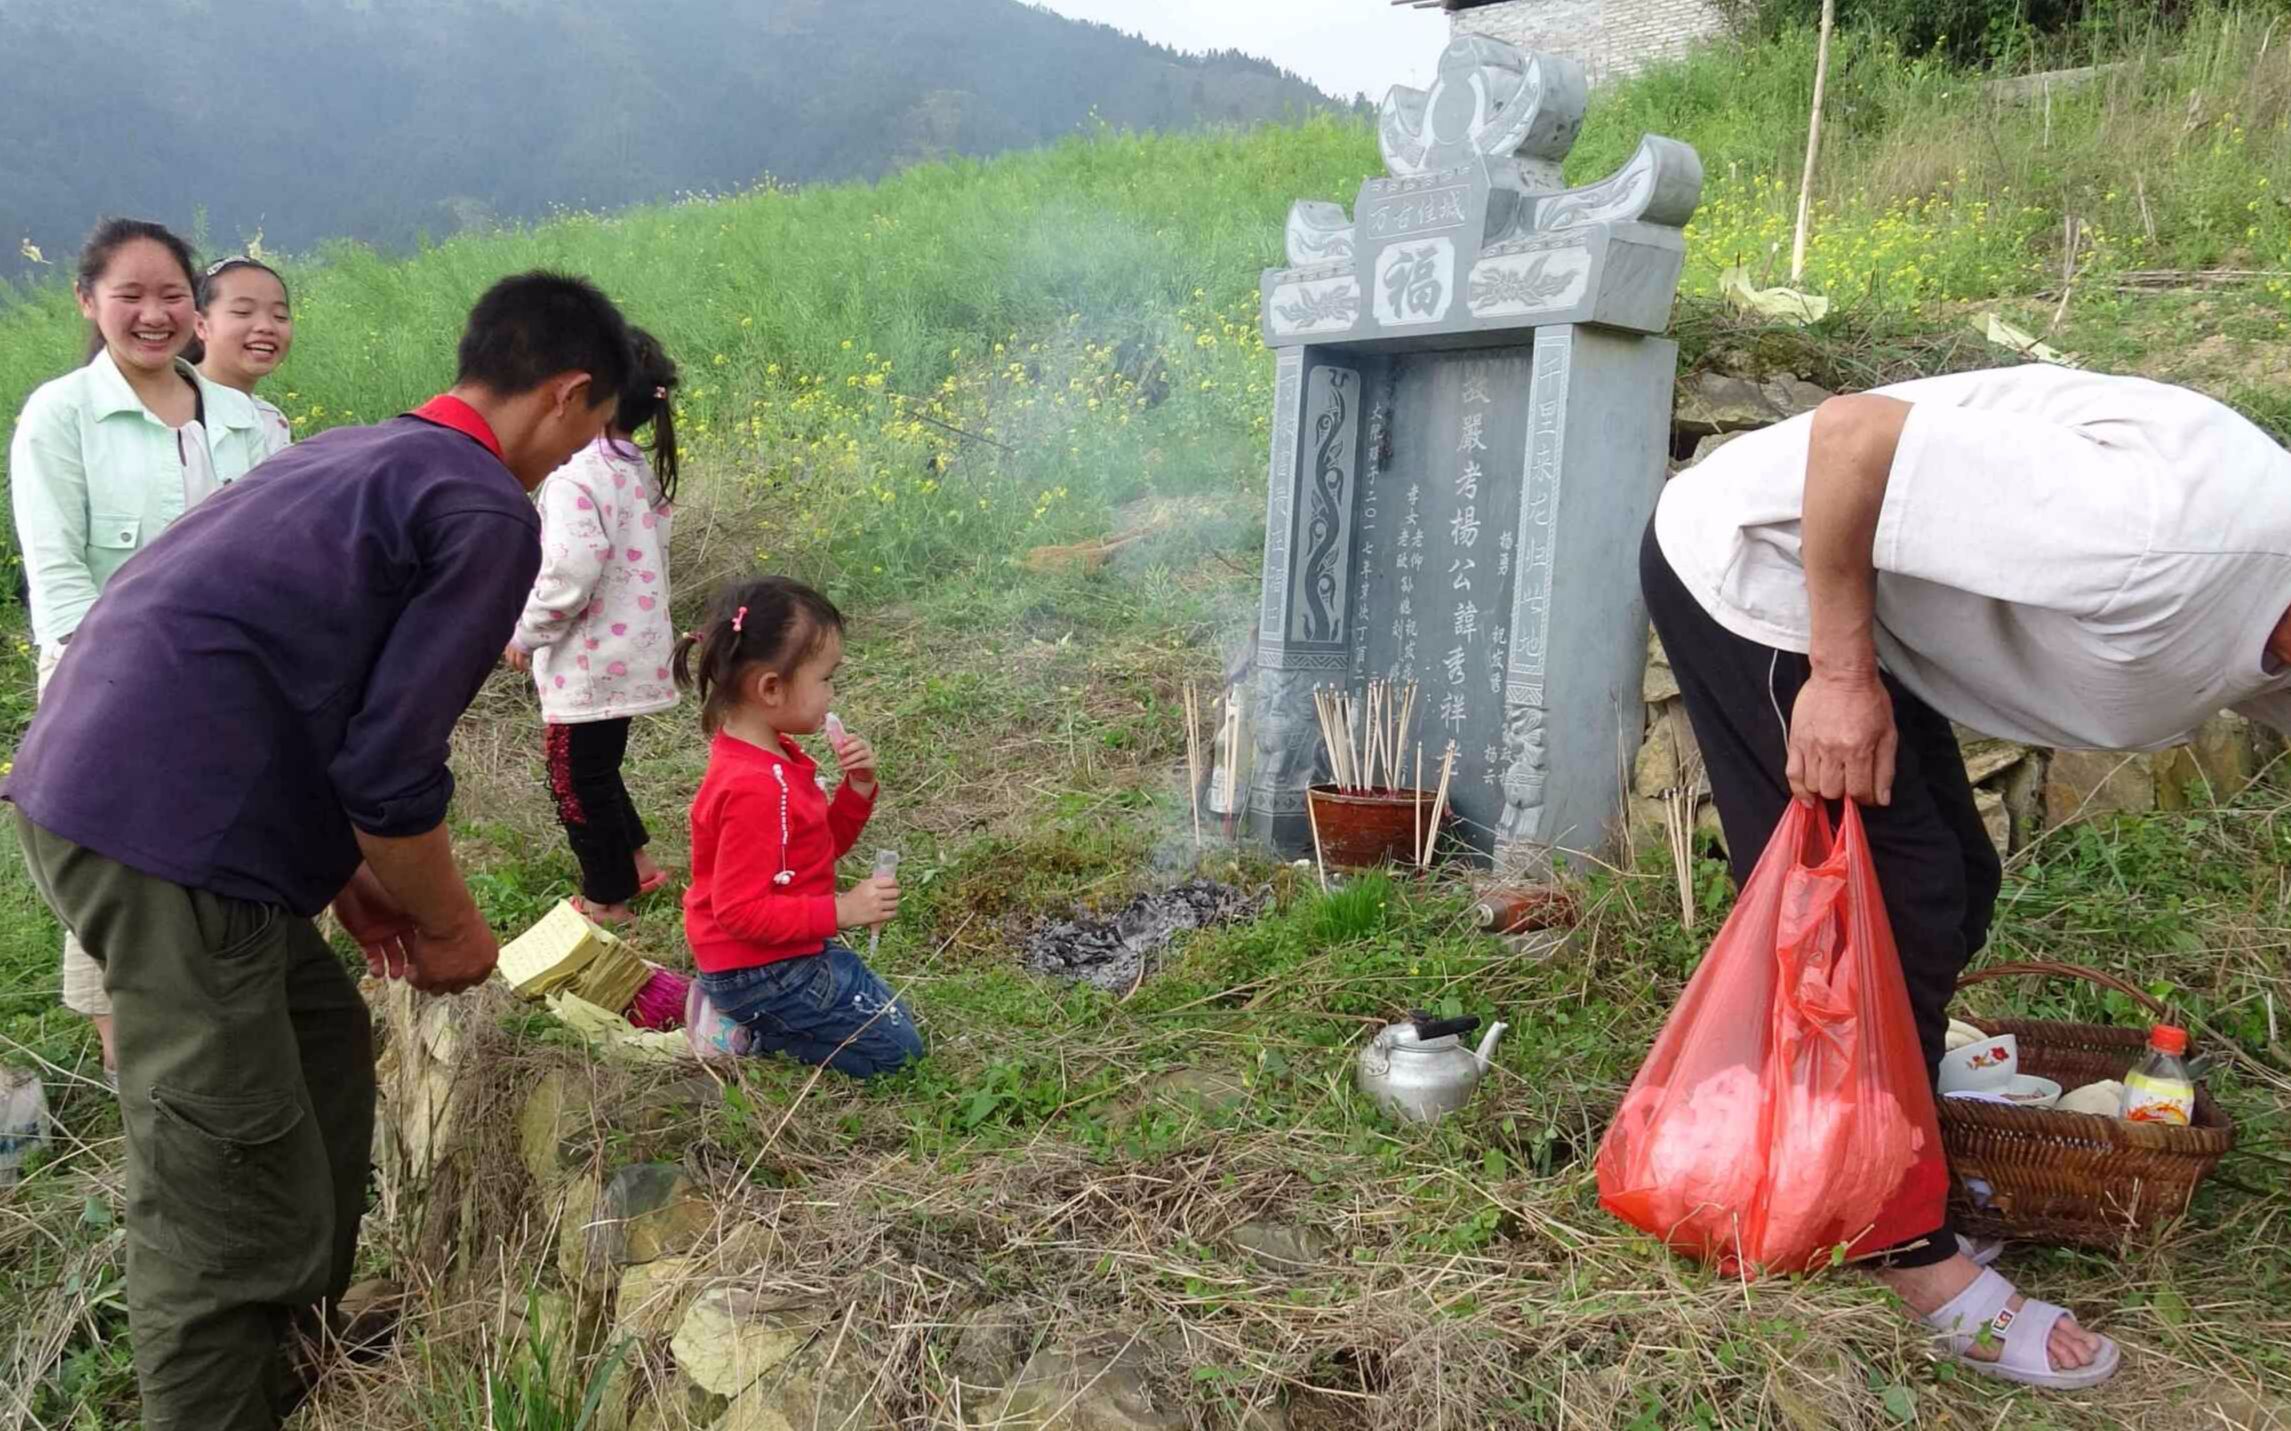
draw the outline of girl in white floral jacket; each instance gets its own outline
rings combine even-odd
[[[546,479],[539,490],[544,562],[506,658],[535,677],[543,710],[549,788],[581,871],[582,895],[574,904],[600,924],[632,922],[631,901],[666,884],[669,875],[645,852],[649,838],[621,775],[632,718],[671,709],[678,698],[669,670],[673,641],[667,551],[678,468],[671,399],[678,369],[652,336],[637,329],[635,367],[607,433]],[[634,438],[651,428],[651,463]]]

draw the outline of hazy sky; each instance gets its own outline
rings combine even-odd
[[[1448,34],[1445,12],[1392,6],[1385,0],[1034,0],[1048,9],[1067,16],[1105,23],[1180,50],[1237,49],[1272,60],[1342,99],[1361,91],[1377,101],[1394,82],[1426,86]]]

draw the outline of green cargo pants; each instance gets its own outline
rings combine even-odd
[[[127,1301],[145,1426],[160,1431],[270,1431],[298,1398],[286,1348],[289,1323],[331,1305],[348,1286],[368,1188],[376,1090],[370,1017],[340,959],[307,918],[155,879],[37,828],[17,813],[17,826],[33,880],[58,916],[100,964],[115,1013],[126,1154]]]

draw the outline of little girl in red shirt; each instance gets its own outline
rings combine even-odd
[[[866,741],[832,726],[827,733],[845,779],[830,799],[815,762],[791,737],[821,732],[833,699],[833,680],[843,655],[843,616],[823,595],[791,579],[768,577],[734,585],[719,598],[705,627],[678,642],[673,661],[676,683],[700,697],[702,726],[713,738],[709,764],[692,808],[691,879],[684,901],[687,938],[700,973],[698,990],[722,1020],[709,1021],[695,999],[695,1032],[721,1052],[781,1053],[863,1079],[892,1071],[920,1057],[925,1047],[909,1010],[837,934],[843,928],[878,926],[896,914],[899,892],[895,876],[872,876],[837,894],[835,863],[855,845],[879,794],[874,753]]]

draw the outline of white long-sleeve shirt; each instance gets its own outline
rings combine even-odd
[[[2291,671],[2274,662],[2267,645],[2291,601],[2291,455],[2230,408],[2186,388],[2034,364],[1920,380],[1877,390],[1911,405],[1885,490],[1874,541],[1874,641],[1884,669],[1945,716],[1984,733],[2038,745],[2109,750],[2161,749],[2180,743],[2221,708],[2291,729]],[[1801,654],[1811,643],[1811,619],[1799,538],[1813,416],[1807,415],[1732,442],[1670,482],[1659,503],[1654,533],[1674,572],[1716,622],[1745,639]]]
[[[543,524],[541,570],[513,640],[530,655],[545,717],[552,724],[573,724],[637,716],[671,709],[678,699],[669,668],[674,636],[666,555],[672,514],[659,500],[658,484],[640,450],[607,437],[598,439],[544,481],[538,496]]]

